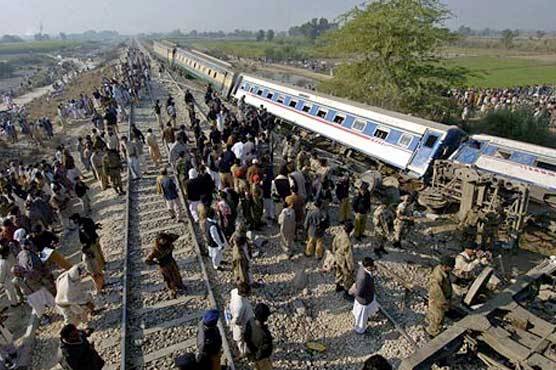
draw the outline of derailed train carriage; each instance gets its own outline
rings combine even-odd
[[[455,169],[463,167],[494,176],[494,182],[501,178],[506,179],[506,188],[512,188],[513,184],[524,183],[530,190],[522,203],[527,203],[528,197],[546,206],[556,208],[556,150],[491,136],[479,135],[468,137],[458,128],[322,94],[236,71],[232,65],[197,51],[178,48],[171,43],[154,41],[154,52],[170,64],[178,66],[194,76],[209,82],[225,98],[245,99],[246,103],[256,107],[263,107],[276,116],[297,126],[323,136],[390,166],[411,177],[419,179],[431,177],[438,166],[445,167],[447,163]],[[449,178],[447,183],[437,187],[452,196],[462,193],[458,187],[449,188],[453,179]]]

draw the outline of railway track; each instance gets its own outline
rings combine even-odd
[[[188,352],[196,352],[196,343],[197,325],[205,310],[217,306],[205,266],[201,256],[193,226],[189,217],[183,222],[178,222],[171,219],[162,196],[156,192],[156,182],[160,169],[150,158],[145,148],[140,158],[142,178],[127,183],[126,224],[124,240],[123,291],[120,338],[120,369],[163,369],[172,368],[175,356]],[[186,290],[184,294],[173,297],[166,288],[157,266],[147,266],[144,261],[152,249],[156,236],[161,232],[175,233],[181,237],[174,243],[174,256],[180,269]],[[133,123],[145,133],[150,127],[159,140],[163,161],[172,177],[173,171],[167,160],[167,149],[161,139],[161,134],[152,113],[152,99],[156,96],[160,98],[167,93],[157,85],[153,83],[153,90],[133,109],[129,124]],[[233,360],[224,335],[224,351],[229,369],[234,369]],[[188,212],[182,197],[181,202],[184,213]]]

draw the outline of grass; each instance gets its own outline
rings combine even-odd
[[[72,41],[52,40],[47,41],[32,41],[28,42],[8,43],[0,43],[0,55],[11,54],[25,53],[34,52],[48,52],[65,49],[76,47],[84,43],[81,41]]]
[[[482,87],[508,87],[533,84],[556,84],[556,58],[553,60],[540,60],[533,58],[513,57],[509,56],[499,57],[491,55],[482,55],[478,56],[468,56],[456,57],[450,60],[449,63],[467,68],[478,75],[468,78],[467,84],[471,86]]]
[[[556,84],[556,54],[544,53],[511,49],[499,49],[475,47],[453,47],[443,50],[443,55],[449,58],[449,64],[465,67],[476,74],[470,77],[467,82],[468,86],[483,87],[507,87],[532,84]],[[222,58],[229,55],[245,58],[262,58],[271,50],[292,54],[308,58],[320,58],[319,51],[310,43],[301,39],[293,39],[282,40],[278,38],[271,42],[265,41],[259,42],[252,40],[239,41],[235,40],[175,39],[174,41],[185,46],[208,51],[217,57]],[[290,47],[288,51],[283,50],[286,46]]]
[[[243,40],[245,41],[225,40],[174,40],[177,42],[186,46],[202,50],[210,50],[216,54],[227,55],[232,55],[244,58],[257,58],[264,57],[269,49],[282,49],[288,46],[295,47],[296,52],[310,57],[315,55],[315,51],[312,44],[302,40],[286,41],[280,39],[276,39],[271,42],[265,41]]]

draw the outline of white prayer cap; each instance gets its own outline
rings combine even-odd
[[[195,169],[193,168],[188,171],[188,175],[190,179],[193,179],[198,177],[198,171]]]

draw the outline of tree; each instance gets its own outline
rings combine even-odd
[[[8,43],[21,42],[25,41],[23,39],[19,37],[14,35],[10,35],[6,34],[7,35],[3,35],[1,39],[0,37],[0,43]]]
[[[549,129],[549,121],[546,115],[538,118],[534,117],[533,112],[525,109],[523,110],[518,110],[514,112],[509,110],[502,110],[488,113],[482,120],[472,123],[464,129],[472,134],[479,133],[487,134],[549,147],[556,148],[556,137]]]
[[[363,8],[356,8],[345,15],[340,28],[328,34],[325,40],[328,49],[338,55],[343,55],[347,62],[337,68],[334,79],[321,83],[320,89],[325,91],[384,108],[403,112],[414,113],[435,119],[443,116],[450,106],[449,98],[444,96],[443,92],[449,89],[463,84],[468,74],[467,70],[459,67],[449,66],[441,57],[438,49],[455,40],[456,36],[447,29],[440,26],[449,16],[448,11],[440,4],[440,0],[380,0],[368,4]]]
[[[60,31],[59,36],[61,40],[67,40],[67,35],[65,33],[61,32]]]
[[[12,77],[15,70],[14,66],[11,64],[7,62],[0,62],[0,78],[8,78]]]
[[[265,38],[265,31],[263,30],[259,30],[257,34],[256,39],[258,41],[263,41]]]
[[[536,31],[536,36],[540,41],[546,34],[546,32],[542,31],[543,30],[540,30]]]
[[[272,42],[275,36],[275,34],[274,30],[271,29],[267,31],[266,35],[267,41]]]
[[[508,49],[512,48],[513,46],[513,42],[516,35],[513,30],[507,29],[503,31],[502,32],[502,42],[505,48]]]

